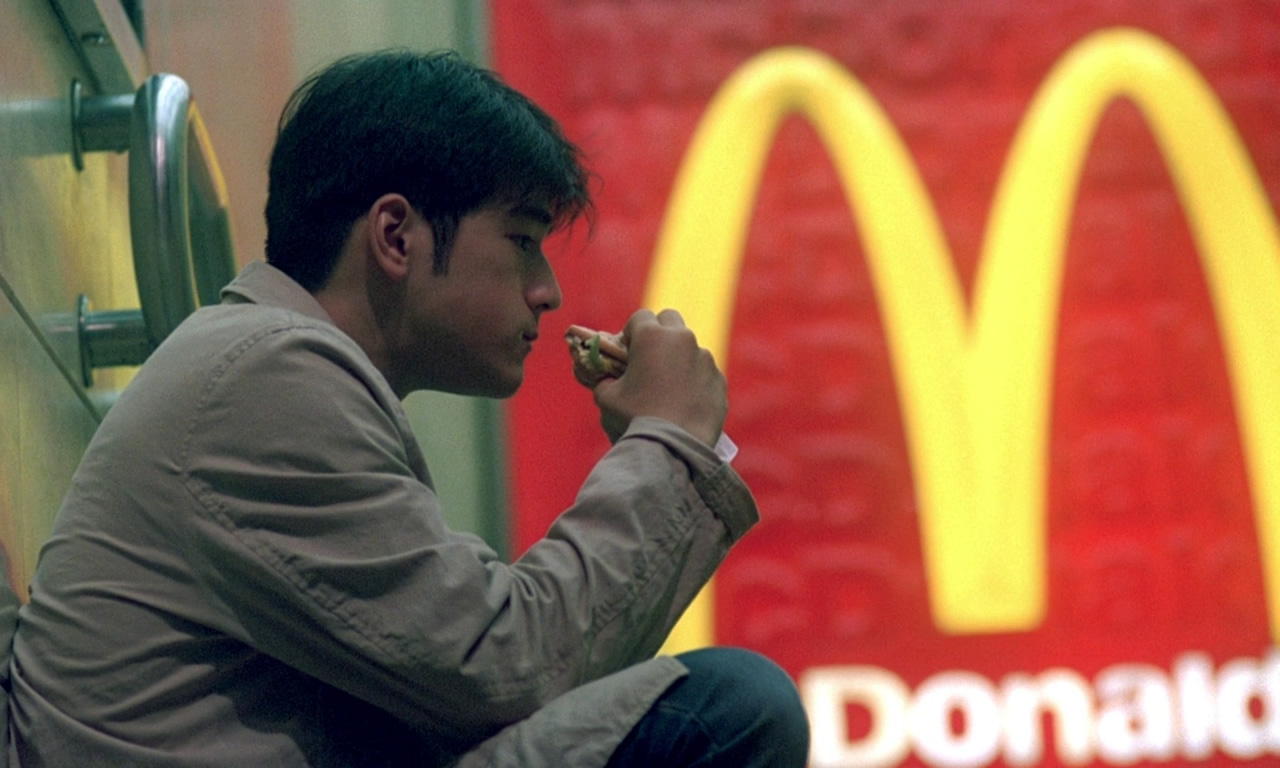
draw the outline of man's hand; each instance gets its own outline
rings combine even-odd
[[[631,316],[622,334],[628,353],[625,373],[617,378],[605,379],[594,387],[595,400],[601,412],[601,424],[612,442],[618,440],[634,418],[642,416],[658,417],[673,422],[710,446],[715,444],[722,430],[727,411],[727,385],[710,352],[698,346],[696,339],[677,311],[668,308],[656,315],[649,310],[640,310]]]

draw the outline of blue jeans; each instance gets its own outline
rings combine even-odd
[[[761,655],[737,648],[709,648],[678,655],[678,659],[689,668],[690,674],[674,684],[655,703],[614,752],[607,768],[662,766],[666,768],[710,768],[720,766],[739,768],[803,768],[808,758],[809,725],[794,684],[783,670]]]

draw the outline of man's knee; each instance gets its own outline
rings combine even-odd
[[[720,734],[729,742],[739,739],[742,747],[757,750],[766,750],[775,756],[775,765],[803,766],[807,759],[809,740],[809,724],[793,680],[776,663],[757,653],[740,648],[718,647],[688,652],[677,657],[690,669],[689,685],[702,689],[720,716],[725,733]]]

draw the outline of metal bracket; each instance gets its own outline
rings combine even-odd
[[[95,93],[130,93],[137,89],[145,78],[149,69],[141,44],[124,8],[118,0],[50,0],[72,46],[83,63]]]
[[[199,305],[218,303],[220,289],[234,278],[236,269],[226,189],[206,130],[185,81],[172,74],[156,74],[147,79],[135,94],[84,97],[77,82],[72,84],[73,160],[80,169],[84,151],[129,151],[129,210],[135,274],[141,306],[140,310],[89,311],[86,297],[82,297],[76,310],[82,369],[86,386],[91,386],[94,367],[138,365]]]

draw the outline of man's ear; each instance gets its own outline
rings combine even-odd
[[[368,233],[372,259],[381,271],[394,280],[402,279],[408,275],[412,261],[423,248],[432,249],[434,243],[430,226],[421,217],[403,195],[396,193],[388,193],[378,198],[371,207],[368,214],[369,229]],[[428,263],[431,256],[427,253]]]

